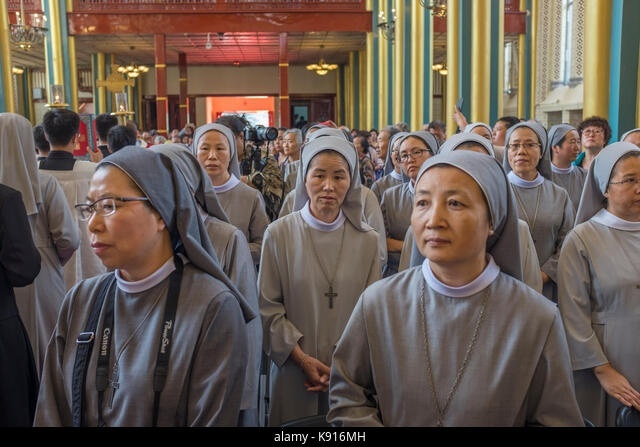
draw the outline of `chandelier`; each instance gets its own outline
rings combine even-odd
[[[48,29],[42,26],[46,21],[46,17],[39,14],[32,14],[32,25],[26,24],[26,17],[24,11],[24,7],[23,0],[20,0],[20,13],[16,12],[16,24],[10,24],[10,41],[22,50],[27,51],[31,49],[33,45],[42,43]]]
[[[323,57],[322,56],[317,64],[311,64],[306,66],[306,70],[315,71],[317,75],[324,76],[330,71],[334,70],[338,68],[338,64],[327,64]],[[321,51],[324,47],[324,45],[320,45]]]
[[[140,76],[140,75],[149,71],[149,67],[142,65],[138,65],[131,63],[132,64],[118,66],[117,71],[125,75],[129,78],[136,78]]]
[[[448,69],[446,65],[446,63],[439,63],[432,65],[432,71],[437,71],[440,75],[444,76],[448,75]]]
[[[420,0],[420,5],[426,9],[431,10],[431,15],[438,17],[446,17],[447,13],[447,9],[446,0],[433,0],[428,3],[424,0]]]
[[[395,39],[395,25],[397,17],[396,14],[396,10],[392,9],[391,15],[387,21],[384,11],[381,11],[379,14],[377,27],[378,27],[380,31],[382,36],[393,43]]]

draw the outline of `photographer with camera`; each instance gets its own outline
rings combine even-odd
[[[270,221],[275,220],[279,213],[284,195],[283,191],[284,185],[282,172],[274,156],[268,151],[268,144],[273,144],[278,136],[278,131],[275,127],[253,126],[243,117],[239,115],[225,115],[217,118],[216,123],[226,125],[234,133],[242,182],[260,191],[264,200],[266,212]]]

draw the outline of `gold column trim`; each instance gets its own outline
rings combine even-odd
[[[491,2],[483,1],[482,2],[474,1],[471,6],[471,16],[472,20],[471,29],[471,71],[472,75],[470,81],[471,85],[470,112],[470,122],[480,122],[489,123],[489,119],[491,76],[491,63],[490,56],[491,34]]]
[[[179,108],[187,108],[187,105],[185,104],[181,104],[180,103]]]
[[[348,103],[346,120],[347,118],[347,124],[349,128],[356,128],[355,117],[355,109],[356,105],[354,100],[355,94],[355,88],[356,80],[354,76],[355,66],[357,62],[353,50],[349,54],[349,72],[347,91]]]
[[[283,95],[278,97],[280,98],[278,99],[283,100],[287,100],[289,99],[289,95]]]
[[[364,90],[365,94],[364,102],[366,103],[365,114],[365,119],[366,127],[370,129],[374,126],[373,105],[376,100],[373,93],[373,78],[374,74],[373,59],[373,36],[373,32],[368,32],[366,36],[366,83]],[[367,0],[366,5],[367,10],[371,11],[372,7],[372,0]],[[377,127],[382,127],[381,125]]]
[[[180,77],[179,80],[180,82],[184,82],[188,80],[188,78],[184,78]]]
[[[16,107],[14,103],[14,95],[12,67],[11,52],[9,38],[9,23],[7,5],[7,1],[2,1],[0,5],[0,22],[1,32],[5,38],[0,39],[1,60],[4,69],[2,74],[5,99],[5,108],[7,112],[15,113]]]
[[[378,94],[379,102],[379,121],[382,127],[386,125],[392,124],[391,119],[388,115],[388,92],[387,88],[389,59],[388,54],[388,48],[387,41],[380,37],[378,30],[375,30],[376,36],[379,42],[378,48],[379,52],[379,62],[378,66],[379,74],[379,90]],[[379,0],[379,10],[386,9],[386,2],[382,0]],[[390,13],[390,11],[386,11],[386,13]]]
[[[497,104],[498,117],[503,116],[504,100],[504,47],[504,3],[502,0],[499,4],[499,11],[498,24],[499,28],[498,35],[499,33],[498,44],[498,69],[496,75],[498,85],[496,98]],[[490,122],[486,124],[492,125]]]
[[[358,128],[367,130],[371,128],[371,126],[367,126],[365,115],[368,106],[368,102],[364,100],[363,96],[366,90],[366,78],[367,80],[366,71],[366,52],[360,51],[357,52],[358,58],[359,69],[358,71],[359,75],[358,84],[360,100],[359,103],[359,119]]]
[[[279,63],[278,66],[281,67],[288,67],[289,65],[289,63]]]
[[[609,88],[604,88],[610,84],[609,65],[603,62],[609,60],[612,11],[610,3],[600,0],[585,0],[585,8],[584,29],[589,31],[584,34],[584,66],[583,70],[584,92],[590,92],[584,95],[583,106],[583,117],[596,116],[608,117]]]
[[[404,69],[403,56],[405,44],[404,34],[405,24],[403,19],[405,10],[404,5],[404,1],[395,2],[396,8],[396,15],[398,19],[396,22],[394,46],[392,45],[393,52],[390,56],[394,67],[393,72],[392,86],[393,119],[395,123],[407,121],[403,114],[403,91],[409,87],[404,85],[403,78]]]
[[[448,74],[446,77],[446,85],[445,102],[444,106],[446,127],[448,136],[452,136],[457,126],[453,118],[453,112],[454,106],[459,96],[459,66],[458,62],[459,56],[459,36],[457,32],[447,32],[447,59]],[[447,30],[458,30],[460,10],[459,12],[458,2],[454,1],[447,4]]]
[[[166,68],[166,64],[155,64],[155,68]]]
[[[424,108],[425,82],[428,86],[432,81],[430,74],[425,74],[424,59],[424,44],[429,41],[429,47],[432,48],[433,38],[426,39],[424,27],[424,9],[416,2],[412,2],[413,6],[413,10],[411,14],[411,23],[413,40],[411,51],[411,57],[415,64],[411,72],[411,81],[410,86],[413,93],[410,95],[413,99],[410,105],[411,116],[410,129],[421,129],[425,121],[422,115]],[[431,70],[426,71],[431,72]]]
[[[69,67],[70,73],[70,92],[71,100],[70,102],[72,110],[77,111],[79,110],[79,96],[77,60],[76,53],[75,36],[68,36]]]
[[[49,32],[47,37],[50,41],[50,47],[52,51],[51,58],[52,67],[50,67],[54,85],[55,84],[64,84],[63,62],[62,51],[63,44],[62,43],[60,13],[60,5],[58,0],[45,0],[48,2],[50,10],[49,25]],[[65,86],[65,91],[71,87],[69,86]],[[49,85],[48,92],[51,90]]]
[[[106,88],[99,88],[98,83],[100,81],[106,79],[106,58],[104,53],[96,53],[96,65],[94,73],[98,76],[94,76],[94,80],[96,87],[99,101],[100,109],[95,111],[96,115],[102,113],[106,113],[106,102],[107,104]]]
[[[526,34],[520,34],[518,37],[518,86],[517,109],[517,116],[522,117],[525,115],[525,81],[525,66],[526,60],[525,56]],[[527,11],[527,6],[525,1],[520,1],[520,11],[525,12]]]
[[[537,45],[538,37],[537,39],[538,31],[538,4],[537,0],[531,0],[531,48],[530,55],[531,59],[530,68],[530,109],[528,115],[530,119],[535,119],[536,107],[536,101],[537,68]]]
[[[71,106],[72,110],[79,111],[79,94],[77,60],[76,51],[75,36],[70,35],[68,36],[68,41],[70,77]],[[73,0],[66,0],[66,11],[69,13],[73,12]]]
[[[27,78],[27,87],[28,91],[27,93],[28,103],[27,108],[28,106],[28,113],[31,118],[32,122],[35,121],[35,110],[33,96],[33,70],[29,68],[26,72]]]
[[[156,97],[156,101],[167,101],[167,97]]]

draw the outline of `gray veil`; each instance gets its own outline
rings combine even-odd
[[[169,158],[184,176],[186,181],[200,206],[210,215],[215,217],[225,222],[229,222],[228,217],[219,202],[214,188],[208,175],[195,156],[183,144],[166,143],[151,146],[150,150],[163,154]]]
[[[520,261],[518,223],[516,203],[507,177],[498,160],[487,155],[465,150],[466,151],[450,151],[428,159],[421,167],[416,180],[416,185],[421,177],[432,167],[440,165],[447,165],[458,168],[473,178],[479,186],[488,204],[493,226],[494,233],[488,238],[486,248],[502,271],[518,280],[522,280],[522,269]],[[419,265],[412,257],[411,266]]]
[[[640,149],[635,144],[627,142],[615,142],[603,148],[590,165],[576,215],[575,226],[588,220],[604,207],[604,202],[605,198],[604,194],[607,190],[613,169],[620,158],[630,152],[636,152],[640,153]]]
[[[197,158],[198,145],[199,141],[205,133],[213,130],[221,132],[228,140],[230,148],[230,161],[228,169],[229,172],[239,179],[241,179],[241,175],[238,158],[235,137],[233,131],[228,127],[224,125],[216,123],[209,123],[199,126],[195,131],[193,141],[191,147],[191,151]]]
[[[319,153],[328,150],[335,151],[344,157],[348,164],[351,172],[350,185],[341,208],[345,216],[351,223],[354,227],[360,231],[368,231],[372,228],[362,221],[363,210],[361,184],[358,169],[358,162],[357,151],[351,142],[347,141],[344,137],[336,136],[324,136],[320,137],[316,137],[305,144],[304,148],[301,152],[301,164],[298,170],[295,189],[294,211],[300,210],[309,199],[305,185],[305,179],[311,160]]]
[[[141,190],[148,198],[150,203],[163,219],[170,233],[174,252],[183,254],[197,267],[223,282],[235,296],[239,303],[247,322],[257,316],[224,272],[220,265],[204,225],[198,214],[197,203],[183,175],[179,173],[167,157],[153,151],[135,146],[127,146],[105,158],[97,166],[113,165],[125,173]]]
[[[512,170],[508,160],[508,144],[513,131],[519,128],[526,127],[534,131],[536,134],[541,145],[540,149],[542,156],[537,165],[537,169],[540,174],[547,179],[551,180],[552,173],[550,163],[550,157],[547,142],[547,131],[541,124],[533,120],[529,120],[527,121],[518,123],[507,130],[505,138],[505,152],[503,162],[503,168],[507,173]]]

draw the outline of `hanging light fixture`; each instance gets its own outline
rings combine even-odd
[[[20,13],[16,12],[16,24],[10,24],[10,41],[24,51],[29,51],[33,45],[42,43],[48,30],[46,27],[40,26],[40,24],[46,22],[46,17],[39,14],[33,14],[31,17],[32,26],[26,23],[26,16],[24,12],[24,1],[20,0]]]
[[[428,3],[424,0],[420,0],[420,5],[426,9],[431,10],[431,15],[438,17],[446,17],[447,13],[447,9],[446,0],[437,0],[429,1]]]
[[[330,64],[326,63],[326,62],[322,56],[322,50],[324,49],[324,45],[320,45],[321,51],[321,56],[319,62],[316,64],[311,64],[306,66],[306,70],[315,71],[317,75],[324,76],[330,71],[334,70],[338,68],[338,64]]]
[[[396,10],[392,9],[391,15],[388,20],[385,15],[384,11],[380,11],[378,18],[378,27],[382,36],[393,43],[395,39],[395,25],[397,17],[396,14]]]
[[[447,69],[446,63],[438,63],[433,65],[432,66],[432,70],[435,71],[439,72],[440,75],[444,76],[448,75],[448,67]]]
[[[136,78],[140,76],[140,75],[149,71],[149,67],[142,65],[137,65],[133,63],[133,62],[127,65],[122,65],[118,66],[117,71],[125,75],[129,78]]]

